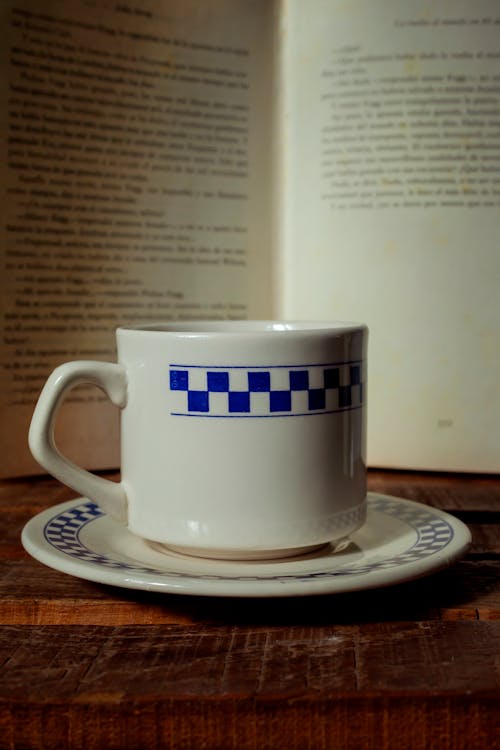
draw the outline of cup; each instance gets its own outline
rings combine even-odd
[[[327,543],[341,541],[363,524],[366,512],[366,362],[367,330],[363,325],[332,322],[202,321],[118,328],[117,333],[118,363],[79,361],[62,364],[48,378],[35,409],[29,435],[31,451],[40,464],[61,481],[94,502],[137,536],[186,554],[225,559],[271,559],[304,553]],[[95,383],[121,411],[121,482],[112,482],[75,466],[60,454],[53,441],[55,414],[68,389],[80,383]]]

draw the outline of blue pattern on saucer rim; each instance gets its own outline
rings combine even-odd
[[[365,527],[352,535],[350,548],[340,554],[328,548],[315,554],[284,560],[253,563],[193,559],[171,552],[161,553],[153,551],[144,540],[140,540],[103,513],[98,505],[84,498],[79,498],[43,512],[29,522],[23,532],[23,543],[30,554],[45,564],[81,578],[119,586],[176,593],[225,596],[277,596],[331,593],[388,585],[422,576],[450,564],[465,552],[470,541],[470,534],[465,524],[444,512],[412,501],[371,493],[368,497],[368,518]],[[388,541],[381,529],[395,524],[397,539]],[[372,536],[380,536],[380,542],[366,543],[364,533],[370,534],[370,523],[373,529]],[[116,538],[103,552],[103,541],[107,536]],[[128,549],[130,539],[136,546],[134,552],[123,553],[123,548]]]

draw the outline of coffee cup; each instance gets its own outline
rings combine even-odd
[[[103,511],[144,539],[184,554],[227,559],[272,559],[305,553],[323,545],[342,541],[363,524],[366,512],[366,362],[367,330],[363,325],[334,322],[236,321],[201,321],[125,327],[117,329],[118,363],[91,361],[68,362],[56,368],[45,385],[34,412],[29,437],[32,454],[46,470],[79,493],[99,504]],[[98,385],[121,411],[121,481],[114,482],[77,467],[59,452],[53,440],[56,413],[68,390],[81,382]]]

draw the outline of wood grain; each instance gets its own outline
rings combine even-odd
[[[500,620],[500,561],[475,562],[461,561],[450,569],[423,579],[379,590],[309,598],[306,603],[300,598],[242,600],[176,596],[114,588],[80,580],[46,568],[35,561],[27,560],[14,563],[0,563],[0,624],[34,625],[41,624],[109,625],[217,622],[255,623],[265,625],[309,622],[313,624],[323,624],[330,621],[346,623],[408,620],[418,617],[452,620],[461,619]]]
[[[499,728],[495,713],[499,704],[488,696],[392,696],[353,697],[349,695],[335,694],[325,697],[285,700],[278,698],[263,700],[247,697],[228,697],[221,700],[160,698],[155,702],[141,700],[115,703],[75,703],[68,712],[64,704],[50,703],[31,705],[15,703],[0,705],[0,729],[5,747],[29,750],[69,748],[79,750],[202,750],[393,750],[497,750]]]
[[[0,688],[0,725],[19,747],[35,747],[29,740],[45,734],[48,747],[134,747],[161,747],[165,741],[168,747],[376,747],[441,747],[445,732],[449,748],[466,747],[465,734],[470,748],[495,748],[498,713],[500,624],[472,622],[442,623],[415,622],[348,626],[254,628],[229,626],[208,628],[167,626],[102,628],[3,628],[2,681]]]
[[[1,700],[21,700],[29,703],[67,700],[69,704],[83,701],[103,703],[141,699],[155,700],[158,696],[206,698],[236,696],[295,698],[338,693],[420,694],[431,691],[435,695],[479,693],[494,696],[500,688],[500,623],[470,621],[450,622],[413,622],[367,623],[362,625],[284,626],[266,627],[229,625],[206,627],[200,624],[188,628],[176,625],[101,627],[36,626],[25,628],[3,626],[0,630]]]
[[[427,472],[386,471],[370,470],[368,474],[368,484],[369,490],[392,495],[428,504],[449,511],[485,511],[498,512],[500,507],[500,478],[496,475],[452,474]]]

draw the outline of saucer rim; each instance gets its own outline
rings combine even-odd
[[[22,530],[21,541],[26,551],[39,562],[51,568],[84,580],[116,587],[168,594],[244,598],[288,597],[345,593],[391,586],[417,579],[449,567],[466,553],[472,538],[469,528],[456,517],[438,508],[408,499],[376,492],[368,492],[367,497],[368,509],[371,499],[380,498],[426,511],[437,519],[445,521],[453,530],[453,535],[445,548],[422,558],[391,567],[344,575],[336,577],[334,564],[329,576],[305,579],[300,573],[286,575],[280,580],[278,576],[256,579],[251,575],[234,577],[191,575],[176,578],[174,572],[166,570],[155,573],[138,573],[116,568],[107,568],[94,562],[72,557],[53,546],[45,537],[44,532],[46,525],[57,516],[90,500],[84,497],[78,497],[50,507],[38,513],[27,522]],[[102,513],[90,523],[108,522],[118,531],[131,533],[99,508]],[[269,561],[270,566],[279,568],[283,561]],[[245,562],[234,561],[234,566],[243,570]],[[382,551],[387,543],[378,545]],[[182,556],[175,555],[177,564]],[[198,558],[198,562],[203,565],[203,558]],[[137,559],[137,568],[141,561]]]

